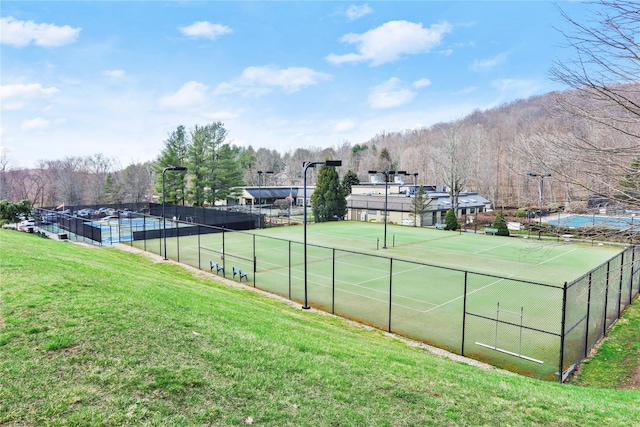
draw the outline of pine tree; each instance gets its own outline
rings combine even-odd
[[[446,230],[456,230],[459,228],[459,224],[454,211],[453,209],[449,209],[446,214],[445,218]]]
[[[321,222],[334,221],[342,218],[346,215],[347,209],[347,205],[344,190],[340,182],[338,174],[335,168],[322,166],[319,171],[318,178],[314,193],[311,197],[312,210],[316,222]]]
[[[498,230],[496,234],[499,236],[510,236],[510,233],[505,219],[503,215],[502,214],[498,214],[495,219],[493,223],[493,228],[497,229]]]
[[[164,168],[170,166],[185,166],[189,144],[186,138],[185,128],[182,125],[177,127],[176,131],[170,133],[168,138],[165,142],[165,147],[154,165],[156,190],[160,194],[162,194],[162,173]],[[186,181],[185,172],[181,173],[171,173],[165,174],[165,184],[164,193],[166,202],[176,204],[183,201],[186,194]]]
[[[361,184],[357,175],[353,170],[349,169],[349,170],[344,176],[342,181],[342,185],[344,190],[345,195],[347,195],[351,194],[353,184],[354,185],[356,185]]]
[[[412,199],[411,206],[411,212],[409,215],[414,218],[414,226],[418,226],[418,222],[420,222],[420,226],[422,226],[422,218],[424,214],[427,210],[427,206],[429,202],[429,198],[427,196],[425,191],[424,186],[420,185],[416,191],[415,197]],[[420,221],[417,220],[420,219]]]

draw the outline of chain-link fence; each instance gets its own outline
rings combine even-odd
[[[640,246],[631,246],[612,259],[572,283],[556,284],[540,283],[443,267],[429,264],[309,244],[218,227],[173,221],[163,233],[133,233],[130,244],[227,278],[244,281],[254,286],[300,303],[391,332],[405,336],[516,372],[541,379],[564,381],[640,290]],[[188,227],[189,232],[181,231],[181,227]]]
[[[541,379],[564,381],[595,345],[640,291],[640,245],[632,245],[611,259],[571,283],[555,284],[533,282],[387,257],[269,237],[231,229],[225,225],[244,227],[246,218],[233,214],[181,210],[171,208],[164,213],[169,220],[137,213],[116,218],[117,227],[88,225],[77,218],[45,210],[37,212],[42,226],[54,226],[85,239],[126,243],[224,277],[247,282],[254,286],[300,303],[391,332],[405,336],[516,372]],[[193,219],[205,219],[226,226],[197,224]]]

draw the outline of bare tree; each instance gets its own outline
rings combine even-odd
[[[452,207],[457,213],[458,203],[458,199],[460,192],[464,191],[473,174],[473,164],[476,158],[475,153],[484,134],[481,128],[477,127],[469,128],[465,126],[460,122],[449,125],[440,127],[440,145],[439,149],[435,154],[435,158],[440,170],[440,180],[448,187],[451,200]]]
[[[608,197],[619,197],[631,204],[640,205],[640,194],[621,185],[630,169],[632,162],[640,156],[640,62],[640,4],[633,0],[600,0],[590,3],[594,19],[581,23],[560,10],[563,17],[571,26],[571,32],[564,32],[568,48],[573,51],[572,59],[557,62],[550,72],[552,79],[572,87],[572,91],[559,93],[557,99],[560,114],[568,114],[567,129],[554,134],[548,141],[560,156],[573,159],[582,165],[583,179],[575,183],[582,186],[592,193],[604,193]],[[555,173],[564,173],[561,169]]]
[[[126,202],[140,203],[149,201],[152,190],[153,182],[152,173],[153,175],[153,165],[149,162],[145,163],[133,163],[129,165],[123,170],[119,174],[124,196]]]
[[[96,154],[91,156],[86,157],[82,166],[85,173],[85,196],[87,201],[91,204],[97,205],[102,202],[104,191],[105,182],[107,175],[111,171],[114,164],[114,160],[105,156],[102,154]]]

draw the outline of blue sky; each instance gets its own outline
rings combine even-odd
[[[30,2],[1,1],[1,141],[13,167],[33,167],[38,160],[101,154],[119,159],[121,166],[157,158],[168,134],[181,124],[188,128],[221,120],[229,131],[228,141],[237,145],[275,149],[282,153],[301,147],[329,147],[348,142],[361,143],[383,131],[399,131],[460,118],[477,109],[486,109],[521,98],[564,88],[550,81],[547,74],[553,62],[571,53],[561,47],[563,39],[557,29],[565,26],[552,1],[379,1],[357,2],[323,1],[174,1],[121,1]],[[577,2],[559,1],[559,5],[574,18],[583,20],[587,7]]]

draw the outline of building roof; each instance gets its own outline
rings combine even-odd
[[[303,188],[294,186],[270,187],[265,186],[261,187],[252,187],[243,187],[243,190],[248,194],[250,198],[259,199],[257,198],[266,199],[285,199],[290,196],[295,199],[299,197],[303,197]],[[307,197],[310,197],[313,193],[315,187],[307,187]]]
[[[385,210],[385,198],[384,194],[374,194],[370,195],[364,194],[352,194],[347,197],[347,208]],[[412,212],[411,204],[414,198],[405,194],[388,194],[387,199],[387,211],[399,211]],[[444,211],[448,210],[452,207],[450,197],[448,193],[440,192],[430,192],[425,195],[429,198],[428,211]],[[489,201],[476,193],[461,193],[458,198],[458,208],[485,207],[491,204]]]

